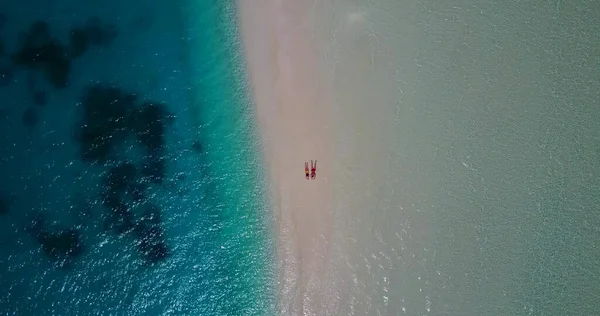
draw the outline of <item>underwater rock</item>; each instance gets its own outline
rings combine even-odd
[[[59,259],[66,257],[76,257],[82,255],[84,250],[81,240],[81,233],[75,229],[65,229],[55,233],[41,232],[37,237],[42,246],[42,248],[47,255]]]
[[[129,132],[128,121],[128,117],[135,105],[135,95],[128,94],[117,88],[108,88],[97,84],[86,89],[82,98],[81,102],[84,108],[84,115],[79,127],[77,133],[81,156],[84,161],[89,161],[93,162],[98,161],[103,162],[107,160],[113,149],[121,143],[124,137]]]
[[[46,229],[45,220],[41,214],[38,214],[26,229],[42,247],[42,249],[47,256],[56,260],[62,260],[80,256],[84,251],[84,246],[81,240],[81,233],[76,229],[63,229],[53,232]]]
[[[203,153],[204,148],[200,141],[196,140],[197,141],[194,141],[191,147],[193,151],[199,154]]]
[[[72,59],[78,58],[88,51],[89,47],[89,40],[85,29],[77,28],[71,29],[70,38],[70,55]]]
[[[31,128],[35,127],[38,121],[37,113],[36,113],[34,108],[30,107],[28,107],[24,112],[22,118],[22,122],[26,127]]]
[[[52,85],[58,89],[62,89],[67,86],[71,65],[65,49],[62,44],[51,36],[48,24],[42,21],[36,21],[31,26],[29,30],[24,37],[18,52],[12,55],[12,60],[14,64],[32,69],[41,70]]]
[[[123,162],[118,165],[110,168],[108,173],[104,181],[103,191],[103,200],[102,204],[110,210],[118,210],[121,206],[126,204],[126,194],[133,189],[134,185],[138,182],[137,169],[132,163],[127,162]]]
[[[138,245],[141,253],[146,263],[151,264],[155,264],[166,260],[169,255],[169,251],[167,246],[162,239],[163,232],[161,228],[157,227],[151,227],[146,233],[145,231],[145,236],[140,238]]]
[[[166,161],[162,154],[165,148],[165,130],[167,125],[171,122],[173,118],[166,109],[166,105],[147,102],[132,114],[132,121],[131,126],[140,144],[146,149],[147,153],[142,168],[142,174],[152,182],[161,184],[166,176]]]
[[[134,215],[130,208],[138,202],[145,198],[144,194],[145,186],[141,184],[138,175],[136,166],[129,162],[123,162],[111,168],[105,180],[103,198],[103,204],[106,210],[105,223],[106,229],[113,229],[119,235],[130,232],[135,227],[134,219]]]

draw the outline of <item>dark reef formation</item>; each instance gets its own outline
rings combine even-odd
[[[42,71],[51,84],[58,89],[66,88],[69,73],[71,67],[69,57],[64,46],[51,35],[48,24],[43,21],[35,21],[22,39],[21,46],[17,53],[12,55],[12,60],[14,64],[28,68]]]
[[[95,84],[83,89],[80,100],[82,115],[74,130],[75,140],[79,148],[80,160],[105,169],[100,197],[96,191],[86,198],[95,202],[86,203],[85,216],[69,212],[69,216],[78,216],[80,224],[72,227],[56,226],[41,213],[36,213],[35,218],[24,229],[37,243],[45,256],[62,265],[86,253],[81,231],[94,226],[82,222],[91,221],[94,214],[88,209],[99,200],[102,208],[99,220],[104,221],[104,226],[111,234],[133,240],[142,260],[150,265],[165,261],[170,254],[162,219],[160,207],[150,201],[156,188],[160,188],[167,177],[168,166],[166,142],[166,132],[174,117],[168,112],[166,104],[138,99],[135,93],[125,91],[112,85]],[[25,70],[28,75],[27,87],[30,103],[17,111],[15,119],[30,129],[45,121],[38,117],[38,111],[43,111],[53,90],[68,89],[70,73],[81,57],[94,48],[104,48],[113,43],[118,34],[116,26],[104,23],[94,17],[84,24],[70,27],[67,43],[61,43],[58,34],[52,33],[50,25],[44,21],[34,21],[22,35],[15,50],[5,51],[4,42],[0,38],[0,87],[12,84],[16,72]],[[9,200],[0,196],[0,214],[8,214],[10,206]],[[4,18],[0,13],[0,29]],[[46,87],[46,80],[52,88]],[[199,142],[197,152],[201,151]]]
[[[138,176],[136,167],[131,163],[125,162],[111,168],[105,180],[103,199],[103,204],[106,210],[105,219],[105,228],[114,231],[118,236],[133,232],[136,239],[136,244],[143,259],[146,263],[153,264],[165,260],[168,256],[169,251],[164,238],[164,232],[161,221],[160,210],[157,206],[144,201],[144,180]],[[142,214],[135,214],[133,208],[137,205],[144,209]]]
[[[159,153],[163,151],[164,147],[164,142],[165,125],[169,117],[164,104],[156,104],[148,102],[148,103],[143,104],[141,108],[137,110],[133,117],[132,124],[133,129],[142,146],[144,146],[149,153]]]
[[[63,89],[67,87],[68,83],[68,79],[71,69],[72,60],[81,57],[92,46],[106,46],[113,42],[118,33],[115,25],[111,24],[103,24],[98,18],[92,18],[83,26],[76,26],[71,29],[70,40],[69,44],[65,45],[58,41],[51,33],[48,23],[43,21],[35,21],[21,39],[20,47],[17,52],[11,55],[12,61],[15,65],[42,72],[54,88],[59,89]]]
[[[40,231],[36,237],[42,246],[42,248],[47,255],[59,259],[66,257],[75,257],[81,255],[83,252],[83,246],[81,240],[81,235],[79,231],[74,229],[64,229],[57,232],[50,232]]]
[[[124,162],[111,168],[107,178],[107,182],[105,187],[111,195],[117,194],[118,198],[122,198],[123,194],[126,194],[130,188],[132,184],[134,184],[137,179],[137,171],[135,165],[128,162]]]
[[[103,204],[107,212],[105,216],[105,228],[112,229],[119,235],[129,232],[134,228],[134,216],[130,209],[131,204],[128,198],[128,192],[137,188],[133,186],[137,180],[137,171],[135,166],[130,163],[122,163],[110,169],[104,183]]]
[[[81,156],[84,161],[93,162],[106,162],[113,150],[117,148],[129,131],[129,118],[130,114],[135,107],[135,103],[136,97],[132,94],[128,94],[117,88],[95,85],[86,89],[81,100],[84,110],[83,119],[76,133],[80,146]]]
[[[146,153],[145,158],[141,173],[154,183],[162,183],[166,175],[166,162],[164,157],[165,143],[165,133],[166,125],[173,119],[166,110],[165,104],[156,104],[148,102],[141,106],[133,116],[132,128],[138,140],[145,149]]]
[[[41,214],[38,214],[34,220],[26,227],[26,231],[39,243],[44,253],[50,258],[64,265],[67,260],[78,257],[84,253],[84,246],[82,241],[81,234],[77,229],[61,229],[54,231],[47,229],[46,221]]]
[[[198,140],[196,140],[192,143],[191,147],[194,152],[198,154],[202,154],[204,150],[202,143]]]
[[[92,163],[101,163],[108,166],[101,197],[104,210],[104,227],[118,235],[126,235],[133,232],[139,250],[144,262],[152,264],[165,260],[170,252],[164,239],[164,231],[161,224],[160,209],[154,205],[150,205],[146,198],[147,187],[151,184],[161,184],[166,176],[167,170],[165,135],[167,126],[174,118],[168,113],[166,104],[147,102],[138,105],[136,95],[114,87],[106,87],[98,84],[87,88],[82,96],[83,116],[76,129],[76,138],[79,143],[82,160]],[[143,153],[141,162],[139,166],[130,161],[122,161],[124,141],[133,138]],[[143,209],[142,215],[136,210]]]
[[[81,156],[84,161],[95,162],[107,162],[112,154],[129,135],[133,135],[145,152],[142,174],[154,183],[161,183],[166,175],[166,162],[164,157],[165,145],[165,131],[167,124],[171,122],[173,118],[166,110],[166,105],[147,102],[138,107],[135,95],[113,87],[105,87],[101,85],[93,85],[86,90],[81,100],[84,110],[83,118],[79,125],[76,135],[80,144]]]

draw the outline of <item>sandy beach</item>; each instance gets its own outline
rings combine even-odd
[[[269,168],[273,207],[277,219],[278,239],[280,312],[287,314],[312,315],[324,305],[319,294],[323,277],[333,220],[332,207],[332,184],[331,173],[333,136],[331,122],[332,105],[330,86],[319,68],[315,50],[316,43],[311,34],[312,5],[308,2],[296,1],[260,0],[260,1],[238,1],[246,59],[264,147],[266,163]],[[306,180],[304,174],[304,161],[318,160],[317,180]]]

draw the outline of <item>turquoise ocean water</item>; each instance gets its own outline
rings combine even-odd
[[[233,1],[139,1],[135,2],[89,1],[80,6],[71,2],[9,1],[0,4],[0,92],[1,135],[0,186],[0,315],[268,315],[274,301],[274,256],[267,201],[252,106],[246,83]]]

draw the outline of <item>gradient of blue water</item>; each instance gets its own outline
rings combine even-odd
[[[19,33],[26,30],[33,20],[48,21],[53,34],[62,41],[66,41],[70,25],[83,23],[93,16],[118,26],[118,36],[110,46],[91,50],[73,64],[67,89],[58,91],[51,88],[40,75],[18,69],[10,86],[0,87],[2,119],[0,141],[2,152],[0,189],[9,202],[9,211],[0,216],[0,314],[13,315],[263,315],[272,307],[272,241],[269,236],[267,214],[256,144],[251,106],[245,86],[234,20],[233,1],[172,2],[168,1],[87,1],[80,7],[72,2],[47,4],[35,0],[19,1],[9,0],[0,5],[6,20],[0,31],[8,53],[17,49]],[[167,135],[168,174],[164,184],[150,188],[152,199],[161,209],[170,257],[164,262],[151,268],[141,264],[134,240],[107,232],[102,227],[102,208],[96,200],[106,168],[80,161],[72,132],[82,111],[78,101],[84,86],[99,82],[137,94],[139,99],[165,102],[176,118]],[[62,227],[74,227],[82,230],[85,252],[66,268],[61,268],[43,254],[39,246],[24,229],[31,217],[32,209],[42,210],[50,222]],[[32,81],[47,92],[48,104],[37,109],[38,123],[32,129],[22,125],[22,113],[32,103],[26,84]],[[201,153],[191,148],[195,140],[202,146]],[[0,57],[1,64],[9,63],[6,54]]]

